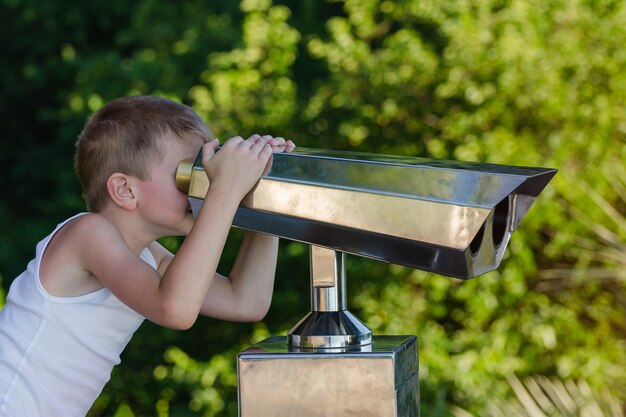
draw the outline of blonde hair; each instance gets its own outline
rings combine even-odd
[[[119,172],[145,180],[149,178],[150,169],[163,158],[161,143],[162,138],[171,133],[182,139],[191,135],[200,138],[205,142],[211,139],[212,135],[208,127],[192,109],[184,105],[165,98],[153,96],[132,96],[115,99],[108,103],[89,118],[76,143],[75,168],[83,187],[83,197],[90,211],[99,212],[104,208],[108,200],[107,183],[109,176],[115,172]]]

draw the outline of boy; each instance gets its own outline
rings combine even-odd
[[[145,318],[174,329],[188,329],[200,314],[233,321],[259,321],[265,316],[271,300],[278,244],[276,237],[252,232],[246,232],[229,280],[215,272],[237,207],[252,198],[249,193],[271,162],[272,152],[289,151],[295,146],[284,139],[255,135],[246,140],[236,137],[228,139],[217,153],[218,144],[198,115],[186,106],[159,97],[127,97],[111,101],[89,119],[77,142],[76,169],[82,183],[89,213],[81,213],[65,221],[37,245],[36,257],[11,286],[5,307],[0,311],[0,417],[55,416],[84,416],[103,388],[129,339]],[[202,162],[211,185],[199,215],[194,219],[186,196],[175,188],[175,172],[180,161],[195,157],[202,147]],[[166,235],[187,235],[175,257],[155,240]]]

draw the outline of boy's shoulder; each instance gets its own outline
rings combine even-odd
[[[83,253],[82,259],[83,261],[94,256],[99,257],[105,257],[112,256],[114,259],[116,253],[119,257],[121,251],[131,256],[131,251],[124,239],[121,232],[113,222],[103,215],[96,213],[87,213],[77,217],[64,226],[57,234],[62,234],[66,236],[60,236],[60,245],[74,247],[75,253]],[[153,241],[147,247],[154,258],[158,266],[167,266],[173,255],[162,245],[158,241]]]
[[[119,233],[113,224],[103,216],[96,213],[88,213],[71,219],[61,226],[52,236],[42,256],[40,267],[40,279],[45,289],[54,296],[77,296],[94,290],[102,286],[89,271],[88,259],[94,256],[106,256],[108,245],[103,243],[110,239],[121,239]]]
[[[86,213],[72,219],[62,226],[55,234],[54,239],[63,241],[64,244],[73,245],[81,245],[84,240],[90,240],[97,239],[100,234],[119,234],[119,232],[113,223],[105,217],[97,213]]]

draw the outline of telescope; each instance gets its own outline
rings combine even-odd
[[[510,238],[536,198],[555,174],[555,169],[513,166],[301,148],[289,153],[274,154],[271,169],[258,183],[251,206],[237,209],[233,225],[241,228],[270,234],[310,245],[311,311],[283,337],[273,336],[241,352],[238,358],[239,415],[243,417],[322,416],[419,416],[417,340],[415,336],[372,336],[371,330],[347,309],[345,253],[356,255],[461,279],[470,279],[499,267]],[[177,188],[188,194],[193,214],[197,215],[210,185],[199,156],[194,160],[181,161],[177,174]]]

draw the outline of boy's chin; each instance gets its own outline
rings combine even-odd
[[[181,221],[166,234],[169,236],[185,236],[189,234],[193,226],[195,218],[191,213],[186,215],[184,219]]]

